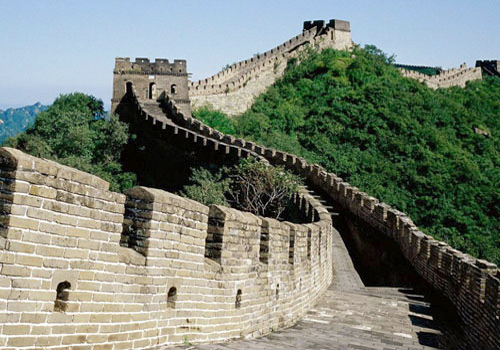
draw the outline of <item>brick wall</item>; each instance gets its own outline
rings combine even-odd
[[[336,29],[333,25],[328,27],[313,27],[294,37],[279,46],[246,60],[238,62],[210,77],[189,84],[189,96],[192,107],[196,108],[207,105],[223,111],[230,116],[240,114],[249,108],[256,97],[263,92],[283,74],[289,59],[296,56],[299,51],[303,50],[306,44],[321,49],[329,47],[336,49],[348,49],[352,47],[352,43],[350,30]],[[343,23],[349,26],[349,22],[332,20],[331,22]]]
[[[434,89],[441,88],[445,88],[453,86],[465,87],[467,81],[482,80],[482,72],[481,67],[467,68],[464,62],[460,67],[447,70],[433,76],[426,75],[419,72],[400,68],[401,74],[406,77],[418,80],[424,83],[428,86]]]
[[[163,105],[174,122],[201,137],[224,143],[225,147],[234,147],[240,153],[247,151],[265,158],[273,165],[283,164],[287,168],[307,178],[309,182],[319,187],[344,208],[385,235],[389,236],[397,242],[403,254],[423,278],[440,294],[450,300],[455,307],[467,340],[466,348],[474,350],[500,350],[500,272],[497,266],[489,262],[468,255],[454,249],[447,244],[421,232],[406,214],[361,191],[333,173],[328,173],[318,165],[308,164],[303,158],[220,133],[191,117],[187,117],[177,111],[175,103],[166,100]],[[320,219],[329,215],[324,208],[318,208],[317,214]],[[314,199],[310,199],[309,203],[314,203]]]
[[[445,243],[437,240],[421,232],[407,215],[370,196],[345,182],[335,175],[324,171],[320,167],[316,167],[316,171],[308,171],[308,178],[315,184],[325,191],[348,211],[397,242],[402,252],[418,273],[438,292],[450,300],[456,309],[463,327],[467,344],[466,349],[500,349],[500,324],[499,320],[500,312],[500,272],[496,265],[483,260],[477,259],[454,249]]]
[[[94,176],[45,160],[34,158],[14,149],[0,148],[0,167],[2,223],[0,237],[0,349],[101,349],[141,349],[164,344],[223,340],[245,336],[257,336],[294,323],[312,306],[331,281],[331,221],[327,217],[320,218],[321,207],[299,195],[296,201],[307,203],[303,208],[313,207],[315,222],[299,225],[259,217],[220,206],[207,207],[199,203],[160,190],[138,187],[121,194],[110,192],[106,182]],[[219,244],[221,256],[218,261],[207,256],[206,247],[212,243]],[[267,262],[260,261],[262,234],[267,238]],[[294,238],[290,247],[291,231]],[[217,242],[212,241],[216,231]]]

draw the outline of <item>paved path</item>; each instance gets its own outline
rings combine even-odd
[[[434,324],[428,303],[420,296],[411,294],[411,291],[402,291],[395,288],[371,288],[365,287],[355,270],[346,248],[339,234],[335,232],[333,245],[335,281],[315,308],[309,311],[303,319],[294,326],[258,339],[244,340],[235,340],[225,343],[175,347],[164,347],[159,349],[223,350],[221,349],[316,349],[345,349],[366,350],[370,349],[385,350],[418,350],[438,348],[438,342],[441,334]]]
[[[351,258],[345,245],[339,233],[334,229],[333,236],[333,253],[334,276],[330,290],[341,291],[364,291],[365,289],[363,282],[355,269]]]
[[[354,267],[348,251],[339,233],[334,230],[333,241],[334,281],[317,305],[311,310],[294,326],[257,339],[243,340],[234,340],[226,343],[171,347],[161,347],[154,350],[171,349],[208,350],[229,349],[288,349],[316,349],[367,350],[371,349],[382,350],[421,350],[438,348],[442,335],[434,323],[430,306],[422,296],[411,294],[412,290],[406,291],[395,288],[366,288]],[[329,210],[333,213],[334,209],[328,199],[315,193],[314,189],[308,188],[312,194]],[[148,104],[147,109],[153,115],[163,115],[159,107]]]

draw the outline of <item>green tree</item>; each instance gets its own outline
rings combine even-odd
[[[189,180],[191,184],[184,186],[184,187],[180,194],[185,197],[195,200],[206,205],[216,204],[229,206],[229,205],[224,194],[229,190],[229,179],[225,178],[223,180],[223,171],[218,171],[217,173],[213,173],[204,168],[196,168],[192,170],[192,175]]]
[[[298,177],[285,170],[282,166],[276,167],[267,165],[252,158],[241,159],[239,163],[231,167],[225,167],[216,172],[212,172],[204,168],[193,169],[190,184],[185,186],[181,192],[182,196],[192,199],[207,205],[216,204],[229,206],[258,215],[276,218],[281,218],[283,213],[289,204],[292,194],[296,192],[301,182]]]
[[[8,139],[3,145],[16,148],[35,156],[51,159],[63,164],[94,174],[110,182],[110,189],[116,191],[123,190],[134,185],[136,176],[132,173],[123,172],[119,161],[121,150],[128,140],[128,130],[127,125],[119,121],[115,115],[107,116],[104,111],[102,101],[91,96],[80,93],[59,96],[48,109],[39,113],[36,118],[34,124],[23,133],[13,138]]]
[[[301,182],[299,177],[287,171],[281,166],[276,167],[267,165],[251,157],[243,160],[233,168],[227,170],[228,176],[230,180],[229,184],[230,188],[227,194],[233,207],[258,215],[276,218],[280,218],[289,204],[292,194],[296,192]]]

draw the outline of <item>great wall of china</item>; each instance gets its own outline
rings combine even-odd
[[[342,20],[331,20],[326,23],[322,21],[310,21],[304,23],[303,32],[279,46],[246,60],[235,63],[223,70],[205,79],[189,83],[189,98],[194,109],[206,105],[218,109],[231,116],[240,114],[251,106],[255,98],[282,76],[289,59],[296,56],[306,45],[317,49],[330,48],[341,50],[350,49],[353,45],[351,38],[350,23]],[[400,69],[403,76],[418,80],[435,89],[456,86],[464,87],[466,82],[481,79],[485,66],[483,62],[488,63],[493,72],[487,74],[498,74],[498,61],[478,61],[475,68],[467,68],[464,62],[460,67],[442,71],[433,76],[426,75],[413,70]]]
[[[367,225],[377,240],[391,240],[407,261],[432,291],[452,304],[462,333],[457,349],[500,349],[500,272],[495,265],[460,252],[420,231],[408,216],[361,191],[337,176],[299,157],[220,133],[190,116],[185,63],[177,63],[179,72],[167,60],[154,65],[142,60],[138,64],[117,58],[114,81],[113,110],[132,117],[154,138],[226,157],[256,157],[271,164],[282,165],[305,178],[308,185],[293,200],[306,219],[302,224],[282,222],[219,206],[209,207],[158,189],[136,187],[123,194],[110,192],[106,182],[94,176],[8,148],[0,149],[2,224],[0,239],[0,349],[155,349],[164,345],[212,342],[238,338],[253,338],[293,325],[325,298],[347,298],[333,306],[333,310],[353,300],[364,300],[358,307],[375,312],[395,304],[384,290],[369,300],[382,300],[384,305],[369,309],[367,292],[352,266],[349,254],[336,228],[336,213]],[[352,327],[352,332],[374,349],[426,349],[407,325],[403,327],[400,331],[391,324],[383,331]],[[343,346],[337,334],[331,333],[331,348],[352,349],[360,347]],[[343,320],[353,311],[344,309]],[[332,295],[330,283],[338,288]],[[122,68],[130,64],[133,70]]]
[[[403,76],[414,79],[424,83],[428,86],[434,89],[441,88],[445,88],[453,86],[465,87],[466,83],[469,81],[478,80],[482,79],[482,71],[481,67],[476,67],[468,68],[464,62],[459,68],[455,68],[443,71],[438,74],[431,76],[411,70],[404,69],[400,69]]]
[[[332,20],[327,23],[320,21],[308,22],[304,23],[303,33],[272,49],[248,59],[234,64],[210,77],[189,84],[189,97],[193,108],[208,105],[221,110],[230,115],[240,114],[250,107],[255,97],[264,92],[266,88],[273,84],[277,78],[283,74],[288,60],[299,52],[307,45],[321,49],[328,47],[341,50],[352,48],[352,43],[350,31],[350,23],[342,20]]]

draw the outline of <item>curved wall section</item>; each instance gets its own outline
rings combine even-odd
[[[404,77],[412,78],[424,83],[431,88],[435,89],[440,88],[445,88],[453,86],[465,87],[467,81],[482,80],[482,69],[479,67],[468,68],[464,62],[459,68],[455,68],[443,71],[438,74],[431,76],[412,70],[407,70],[403,68],[399,68],[399,69]]]
[[[283,164],[287,168],[307,178],[309,182],[320,188],[345,209],[383,234],[393,239],[399,246],[404,256],[421,276],[439,293],[450,301],[455,306],[467,342],[463,348],[478,350],[493,350],[500,349],[500,279],[500,271],[496,265],[484,260],[478,259],[454,249],[447,244],[421,232],[409,217],[404,213],[359,190],[334,174],[327,172],[318,165],[308,164],[303,158],[220,133],[191,117],[187,117],[178,112],[174,102],[167,100],[163,102],[164,108],[176,124],[181,125],[197,134],[210,136],[218,140],[224,140],[227,144],[254,152],[264,157],[272,164]],[[319,217],[329,215],[320,211]]]
[[[145,349],[159,345],[214,341],[256,336],[294,324],[317,300],[332,280],[331,220],[320,213],[322,208],[316,202],[304,200],[303,210],[314,211],[315,222],[300,225],[263,218],[221,206],[207,207],[199,203],[160,190],[141,187],[132,188],[125,195],[111,192],[106,182],[94,176],[45,160],[32,157],[14,149],[0,148],[0,167],[2,223],[0,234],[0,349]],[[207,253],[207,247],[218,248],[220,259],[215,259]],[[303,203],[301,194],[296,200]]]

